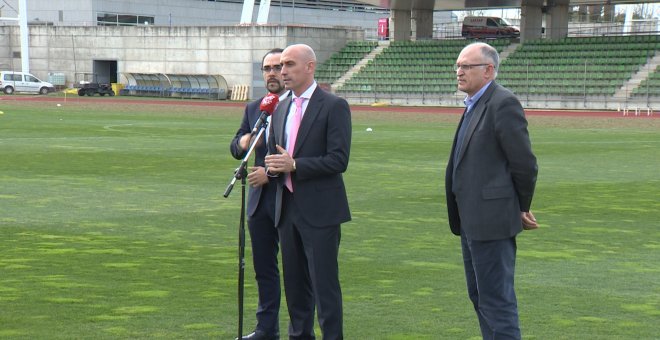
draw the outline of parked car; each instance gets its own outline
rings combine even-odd
[[[44,95],[49,93],[55,91],[54,85],[50,83],[42,81],[36,77],[28,73],[9,71],[0,71],[0,89],[6,94],[11,94],[15,92],[29,92],[42,94]]]
[[[469,16],[464,18],[462,26],[462,36],[468,38],[496,38],[505,37],[516,38],[520,36],[520,32],[519,28],[511,24],[505,19],[497,17],[481,17]]]

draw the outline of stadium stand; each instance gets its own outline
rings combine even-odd
[[[654,56],[660,45],[659,36],[647,36],[587,37],[583,38],[575,37],[565,38],[557,41],[541,39],[527,42],[522,45],[502,61],[498,81],[519,94],[555,96],[612,96],[621,87]]]
[[[390,46],[372,60],[360,71],[339,88],[337,92],[362,92],[419,94],[424,92],[429,93],[456,93],[456,85],[455,74],[453,69],[457,55],[466,44],[466,40],[459,40],[393,41]],[[488,41],[500,52],[510,44],[510,40],[506,39]]]
[[[322,64],[319,65],[316,71],[316,78],[319,83],[333,83],[348,71],[353,66],[362,59],[369,53],[378,46],[378,43],[374,41],[349,41],[346,46],[339,51],[335,53],[327,60]]]
[[[623,95],[640,94],[660,95],[660,70],[651,62],[660,48],[660,35],[632,35],[628,36],[570,37],[559,40],[538,39],[519,44],[507,39],[498,39],[485,41],[498,49],[502,58],[498,82],[508,87],[519,95],[554,97],[562,98],[569,97],[613,96],[624,90]],[[470,40],[457,39],[451,40],[394,41],[356,73],[337,88],[338,94],[346,96],[370,96],[376,99],[395,95],[409,97],[424,95],[456,95],[456,81],[453,66],[460,51]],[[320,79],[326,82],[334,82],[373,48],[356,53],[347,45],[338,56],[319,66],[322,71]],[[640,84],[631,82],[631,78],[646,68],[655,69],[647,81]]]
[[[633,90],[633,96],[641,97],[644,96],[660,96],[660,66],[656,66],[656,68],[649,74],[647,78],[641,81],[640,85]]]

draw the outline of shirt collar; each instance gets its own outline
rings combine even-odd
[[[294,94],[291,96],[295,99],[301,97],[299,98],[309,99],[316,89],[317,88],[317,84],[315,80],[310,87],[306,90],[298,97]]]
[[[280,96],[279,94],[279,102],[283,101],[285,99],[289,96],[291,92],[290,90],[288,90],[284,91]]]
[[[473,105],[477,102],[492,82],[492,80],[491,80],[478,91],[474,96],[465,98],[464,101],[465,106],[470,110]]]

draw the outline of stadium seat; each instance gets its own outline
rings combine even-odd
[[[558,92],[569,95],[595,95],[612,94],[642,66],[656,53],[655,37],[651,38],[640,36],[635,39],[627,37],[619,37],[615,40],[611,37],[596,37],[580,38],[574,37],[564,38],[558,41],[535,39],[523,44],[502,63],[498,79],[505,82],[514,81],[522,76],[543,80],[543,84],[536,84],[533,91],[521,87],[517,93],[522,94],[554,93]],[[588,81],[589,87],[575,85]],[[564,87],[563,91],[558,91],[559,86]],[[542,88],[547,87],[547,91]]]

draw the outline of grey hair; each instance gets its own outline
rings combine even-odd
[[[483,58],[488,62],[493,64],[494,70],[493,78],[494,80],[497,76],[499,68],[499,61],[500,63],[499,55],[496,49],[490,45],[486,43],[480,42],[476,42],[467,46],[471,46],[474,45],[478,46]]]

